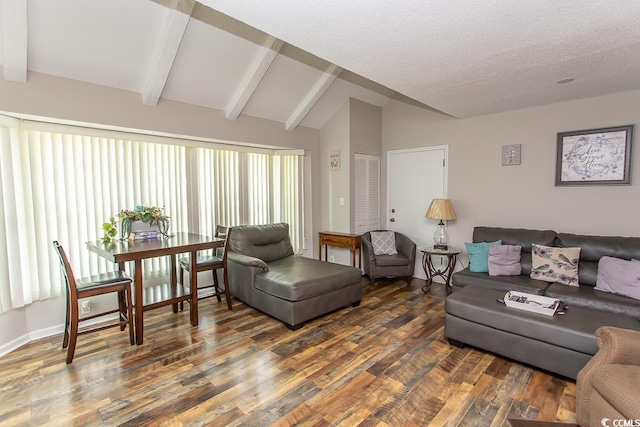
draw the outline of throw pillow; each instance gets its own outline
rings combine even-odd
[[[374,255],[393,255],[397,254],[395,239],[395,235],[394,231],[383,231],[379,232],[371,232],[371,241],[374,251]]]
[[[488,261],[488,271],[490,276],[517,276],[521,274],[521,254],[522,246],[516,245],[496,245],[489,248]]]
[[[469,267],[471,272],[481,272],[488,273],[489,269],[488,267],[489,247],[497,245],[501,245],[503,241],[499,240],[494,242],[464,243],[469,255]]]
[[[548,282],[556,282],[567,285],[577,287],[578,285],[578,267],[580,251],[580,247],[568,248],[552,247],[534,244],[532,244],[532,267],[530,277],[536,279]]]
[[[622,259],[606,256],[602,256],[598,263],[598,270],[595,289],[606,292],[612,293],[640,300],[640,262],[627,261]]]

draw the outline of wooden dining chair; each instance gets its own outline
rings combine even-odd
[[[217,270],[224,268],[224,254],[227,248],[229,229],[225,226],[217,225],[215,237],[226,237],[226,240],[223,253],[216,251],[216,254],[207,256],[198,256],[196,260],[196,270],[194,274],[205,271],[212,271],[213,280],[213,284],[208,286],[199,287],[196,289],[201,289],[214,288],[214,293],[203,296],[201,299],[207,298],[215,296],[220,303],[221,298],[224,294],[227,303],[228,309],[232,310],[231,298],[226,282],[223,290],[220,290]],[[190,272],[190,257],[183,257],[178,260],[180,283],[184,284],[184,271]],[[183,303],[180,303],[180,309],[183,310]]]
[[[53,245],[59,257],[66,286],[66,317],[62,348],[67,350],[66,364],[70,364],[73,360],[78,335],[81,335],[119,326],[122,332],[128,325],[130,345],[134,345],[134,334],[131,291],[132,280],[122,271],[117,271],[79,279],[75,279],[70,263],[63,248],[57,241],[53,241]],[[113,293],[117,293],[118,309],[97,313],[83,318],[79,318],[78,299]],[[81,322],[112,314],[118,313],[118,321],[87,328],[80,331],[79,326]]]

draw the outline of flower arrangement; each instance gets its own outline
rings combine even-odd
[[[164,238],[168,238],[169,216],[165,215],[163,210],[164,209],[156,206],[136,205],[133,211],[125,209],[120,212],[119,215],[122,227],[121,232],[121,238],[124,239],[128,238],[131,231],[131,224],[136,221],[140,221],[148,223],[151,225],[156,225]]]
[[[136,205],[133,211],[125,209],[120,212],[119,217],[121,221],[125,220],[134,221],[140,220],[141,221],[150,223],[152,225],[157,225],[161,222],[166,220],[170,217],[164,214],[163,209],[155,206]]]
[[[117,216],[121,224],[120,237],[121,240],[127,239],[131,232],[131,226],[134,221],[141,221],[157,226],[163,237],[168,238],[169,218],[164,212],[163,208],[155,206],[140,205],[136,205],[134,210],[123,209]],[[103,223],[102,227],[105,234],[102,239],[104,243],[110,243],[117,240],[116,236],[118,235],[116,218],[113,215],[108,222]]]

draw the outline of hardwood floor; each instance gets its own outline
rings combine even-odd
[[[404,281],[380,281],[373,285],[365,284],[365,294],[360,307],[343,309],[316,320],[296,332],[234,299],[232,313],[214,299],[200,300],[200,327],[190,328],[188,310],[176,315],[167,307],[145,313],[145,344],[129,347],[127,333],[115,329],[80,337],[73,364],[66,366],[61,335],[36,341],[0,358],[0,425],[161,425],[332,426],[508,426],[508,417],[575,423],[575,383],[475,349],[449,346],[443,335],[443,287],[434,283],[431,296],[421,293],[422,281],[415,279],[409,288]]]

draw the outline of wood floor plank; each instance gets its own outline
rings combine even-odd
[[[66,366],[59,335],[29,343],[0,359],[0,424],[36,426],[82,425],[91,426],[137,425],[188,426],[374,426],[378,427],[417,426],[508,426],[508,418],[575,422],[575,383],[477,349],[451,347],[444,336],[444,288],[436,283],[426,296],[420,289],[425,282],[415,279],[409,287],[404,281],[363,281],[364,296],[360,306],[341,309],[308,323],[297,331],[290,331],[280,322],[234,299],[232,312],[212,298],[199,302],[200,324],[196,329],[190,325],[188,310],[173,314],[169,308],[145,312],[145,344],[130,347],[127,332],[112,329],[80,337],[74,363]]]

